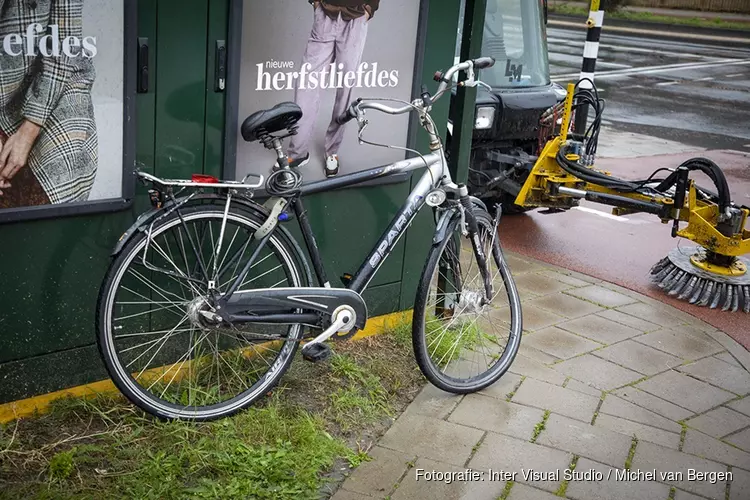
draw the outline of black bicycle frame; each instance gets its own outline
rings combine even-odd
[[[426,171],[377,243],[351,280],[346,288],[360,294],[364,291],[404,234],[426,202],[426,196],[440,183],[448,185],[452,184],[449,174],[444,173],[442,155],[433,154],[423,157],[413,158],[385,166],[326,180],[310,183],[302,186],[298,194],[288,201],[295,214],[320,285],[326,288],[332,288],[326,274],[319,248],[302,200],[304,196],[355,185],[372,180],[427,167]],[[225,319],[236,322],[257,323],[289,323],[293,322],[310,323],[311,314],[288,314],[265,314],[254,316],[228,314]],[[258,257],[277,227],[263,237],[244,268],[221,301],[226,304],[241,285]],[[237,256],[229,260],[232,264]],[[237,253],[243,252],[244,248]]]

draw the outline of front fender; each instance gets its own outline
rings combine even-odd
[[[438,221],[434,237],[433,238],[433,245],[439,245],[444,240],[447,235],[450,224],[454,217],[460,217],[459,209],[455,208],[453,209],[447,210],[443,213]],[[486,204],[476,197],[470,196],[471,202],[477,207],[487,212]]]
[[[485,211],[489,213],[489,211],[486,205],[483,201],[478,198],[473,196],[469,196],[470,199],[473,204],[479,207]]]
[[[152,209],[140,215],[132,225],[123,234],[118,241],[110,256],[115,257],[120,254],[129,241],[140,232],[144,232],[153,221],[167,210],[175,204],[170,200],[162,208],[156,209]],[[267,217],[269,213],[267,209],[258,203],[249,200],[238,198],[233,198],[233,206],[237,204],[243,207],[257,212]],[[220,195],[207,193],[195,196],[190,202],[205,201],[223,205],[226,199]],[[184,201],[187,197],[176,198],[177,203]]]

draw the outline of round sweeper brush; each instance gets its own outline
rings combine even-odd
[[[741,257],[734,258],[713,254],[700,247],[675,248],[669,255],[657,263],[651,270],[651,280],[670,295],[697,305],[709,307],[713,309],[721,307],[722,311],[735,311],[741,310],[750,314],[750,261]]]

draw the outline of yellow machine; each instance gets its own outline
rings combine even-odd
[[[685,249],[675,250],[652,268],[652,279],[669,294],[694,304],[725,310],[750,312],[750,262],[742,256],[750,254],[750,232],[745,228],[750,212],[747,207],[738,207],[731,201],[726,178],[717,165],[705,158],[694,158],[673,169],[665,179],[650,178],[642,181],[623,180],[594,168],[593,162],[601,117],[600,100],[595,90],[589,91],[570,83],[566,101],[546,112],[541,123],[549,128],[548,140],[515,201],[520,207],[545,207],[555,209],[567,209],[578,205],[581,199],[613,206],[613,214],[622,215],[641,212],[656,215],[665,224],[672,223],[672,236],[691,240],[699,246],[686,253]],[[597,110],[597,116],[586,134],[577,137],[569,132],[575,107],[589,104]],[[691,171],[705,172],[716,186],[716,192],[698,186],[689,176]]]

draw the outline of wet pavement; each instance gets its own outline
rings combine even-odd
[[[750,49],[731,48],[606,34],[605,24],[597,76],[597,85],[607,100],[598,166],[622,178],[644,179],[659,167],[675,167],[688,158],[701,155],[713,159],[726,173],[735,203],[750,206]],[[549,214],[538,210],[521,216],[505,218],[502,225],[505,246],[509,249],[635,290],[692,314],[729,334],[750,350],[750,316],[700,308],[668,297],[649,282],[649,268],[676,246],[687,247],[693,245],[689,241],[671,239],[670,229],[653,216],[641,214],[620,218],[612,216],[609,207],[583,202],[580,208],[565,213]],[[549,32],[550,60],[553,77],[561,84],[576,80],[585,36],[583,32],[551,28]]]
[[[524,309],[524,338],[519,352],[509,370],[498,382],[476,394],[452,395],[428,385],[369,452],[371,459],[357,468],[334,495],[331,500],[406,499],[452,500],[463,499],[553,500],[563,498],[574,500],[679,500],[690,499],[747,500],[750,496],[750,354],[722,333],[697,319],[636,293],[557,267],[505,252],[515,275]],[[698,477],[695,472],[712,474]]]
[[[736,149],[750,152],[750,47],[725,47],[714,44],[687,43],[649,38],[608,34],[605,20],[597,65],[596,84],[607,103],[603,122],[626,130],[712,149]],[[578,79],[586,31],[550,28],[548,32],[551,71],[553,78],[562,85]]]

